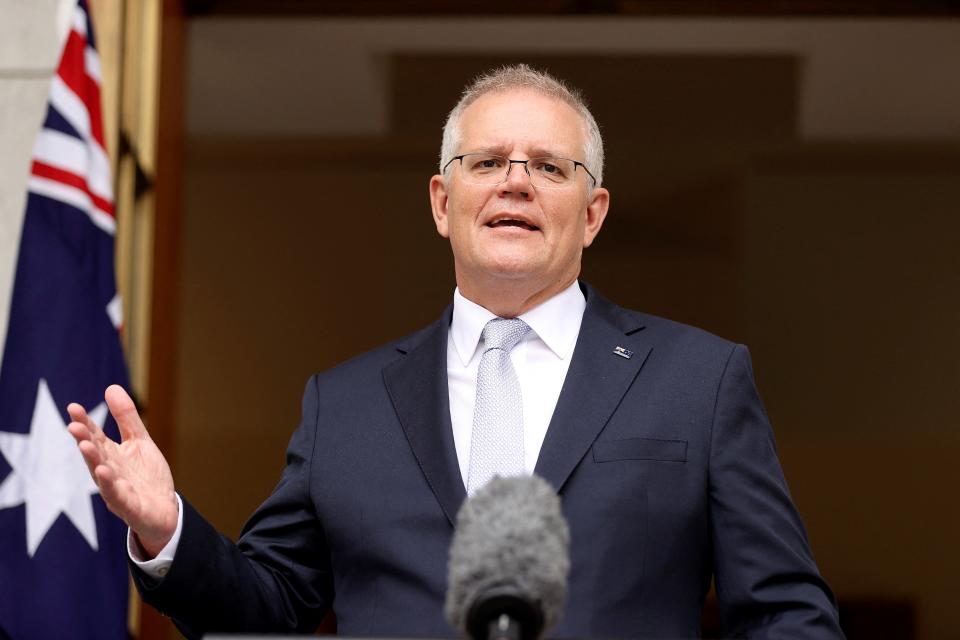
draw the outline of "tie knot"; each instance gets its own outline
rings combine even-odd
[[[482,332],[482,337],[485,343],[484,352],[494,349],[502,349],[507,352],[511,351],[530,329],[528,325],[518,318],[509,319],[501,318],[494,318],[487,323]]]

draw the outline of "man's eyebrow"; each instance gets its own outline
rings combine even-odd
[[[502,145],[491,145],[489,146],[484,146],[478,147],[468,153],[482,153],[507,156],[507,150],[506,146]]]
[[[560,157],[567,157],[565,153],[561,153],[554,149],[549,149],[540,147],[536,147],[530,152],[530,157],[551,157],[555,158]]]
[[[509,157],[507,145],[490,145],[478,147],[468,153],[484,153],[504,156]],[[569,157],[564,154],[553,150],[542,147],[534,147],[529,154],[529,158],[558,157],[564,158]]]

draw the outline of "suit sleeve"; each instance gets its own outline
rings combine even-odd
[[[186,637],[199,637],[208,632],[313,632],[332,602],[333,591],[328,552],[324,534],[310,497],[310,469],[315,444],[318,415],[317,385],[315,376],[308,382],[303,401],[301,423],[291,439],[286,453],[286,467],[276,488],[246,524],[238,544],[218,533],[185,499],[182,538],[166,578],[158,582],[131,566],[137,588],[145,601],[172,618]]]
[[[736,345],[730,355],[718,389],[711,438],[709,466],[710,522],[715,561],[715,579],[725,637],[772,638],[843,638],[832,593],[816,567],[802,522],[792,501],[780,466],[770,425],[755,386],[749,355],[745,347]]]

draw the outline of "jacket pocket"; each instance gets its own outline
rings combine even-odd
[[[686,462],[687,440],[668,440],[644,438],[627,438],[629,439],[605,440],[596,441],[592,447],[594,461],[599,463],[623,460],[650,460],[670,462]]]

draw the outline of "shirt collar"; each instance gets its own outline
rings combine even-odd
[[[587,301],[575,280],[569,287],[527,312],[519,316],[559,359],[565,359],[570,356],[575,346]],[[463,365],[467,366],[476,351],[483,329],[487,322],[497,316],[485,308],[465,298],[457,288],[454,293],[453,315],[450,333],[458,355]]]

